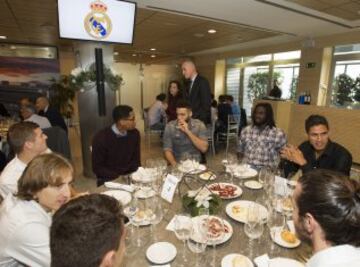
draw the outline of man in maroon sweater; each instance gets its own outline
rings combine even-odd
[[[93,139],[92,146],[92,163],[93,171],[97,177],[97,185],[100,186],[105,182],[115,179],[120,175],[125,175],[136,171],[141,164],[140,161],[140,132],[136,129],[135,116],[133,110],[130,106],[124,105],[120,105],[115,107],[112,114],[114,123],[112,126],[103,129],[97,133]]]

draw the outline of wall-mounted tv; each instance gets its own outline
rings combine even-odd
[[[115,43],[132,44],[133,40],[136,8],[136,3],[129,2],[125,1],[113,0],[58,0],[58,8],[59,30],[60,38],[85,40],[106,42]]]

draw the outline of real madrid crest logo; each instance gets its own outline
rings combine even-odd
[[[107,9],[107,7],[103,2],[99,1],[95,1],[90,4],[90,7],[92,11],[85,17],[84,22],[84,26],[87,33],[94,38],[99,39],[103,39],[105,38],[111,33],[112,27],[111,19],[109,17],[106,13]]]

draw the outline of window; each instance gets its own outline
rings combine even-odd
[[[266,54],[248,57],[231,58],[226,61],[227,68],[226,85],[226,93],[233,95],[235,99],[239,100],[239,104],[245,109],[247,114],[250,115],[252,106],[254,99],[258,99],[267,96],[273,85],[273,80],[276,79],[280,88],[282,89],[282,99],[294,99],[296,90],[299,72],[299,62],[301,55],[301,50],[270,54]]]
[[[330,105],[340,107],[345,107],[360,108],[357,103],[360,102],[360,44],[352,44],[348,45],[335,46],[334,50],[333,78],[330,100],[331,98]]]

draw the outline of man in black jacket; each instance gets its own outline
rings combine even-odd
[[[185,79],[189,80],[189,85],[186,89],[185,94],[185,98],[189,101],[193,113],[192,118],[201,120],[205,125],[211,123],[211,93],[209,83],[206,78],[199,75],[196,69],[194,62],[188,59],[182,63],[182,72],[185,78]]]
[[[46,97],[42,96],[36,99],[36,107],[38,114],[47,118],[50,122],[52,126],[58,126],[62,128],[67,132],[67,127],[63,118],[59,112],[59,111],[54,108],[50,107],[49,102],[49,101]]]

